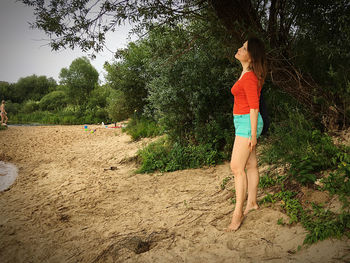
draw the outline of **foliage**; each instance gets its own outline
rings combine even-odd
[[[22,112],[25,113],[30,113],[35,111],[39,109],[39,103],[35,101],[31,100],[29,100],[25,102],[22,107]]]
[[[91,91],[88,102],[87,107],[91,109],[98,108],[106,108],[107,104],[107,98],[110,96],[111,90],[108,86],[104,85],[102,86],[97,86]]]
[[[295,198],[296,193],[282,188],[281,191],[273,195],[269,194],[260,201],[260,205],[262,203],[281,201],[281,206],[286,212],[289,217],[290,217],[289,224],[298,223],[299,221],[308,232],[304,240],[304,244],[311,244],[330,237],[335,237],[339,238],[346,234],[350,238],[350,216],[349,212],[343,211],[339,214],[335,214],[329,210],[324,209],[321,205],[312,204],[312,209],[304,209],[299,200]],[[283,220],[279,219],[278,224],[284,224]]]
[[[324,190],[328,190],[331,194],[337,194],[341,196],[350,196],[350,147],[344,147],[343,152],[337,154],[333,159],[335,161],[339,160],[339,162],[336,171],[330,173],[328,177],[322,177],[321,182],[325,185],[321,188]]]
[[[60,80],[61,84],[67,86],[66,92],[68,97],[70,101],[73,105],[86,105],[89,98],[90,93],[95,87],[98,83],[98,73],[96,69],[92,66],[89,60],[85,57],[81,57],[74,60],[68,68],[63,68],[60,73]]]
[[[105,63],[104,67],[107,72],[106,78],[108,86],[123,93],[126,100],[125,110],[127,111],[130,117],[135,111],[142,112],[146,102],[145,99],[147,96],[147,90],[145,89],[146,83],[151,77],[146,70],[146,66],[148,65],[148,61],[151,56],[150,49],[145,43],[144,41],[139,41],[135,43],[129,43],[127,48],[118,50],[116,57],[119,60],[112,64]]]
[[[18,104],[18,94],[16,94],[15,85],[15,83],[9,83],[4,81],[0,81],[0,100],[11,101],[17,102]],[[21,102],[24,100],[22,99],[20,102]]]
[[[108,116],[115,122],[121,121],[127,119],[130,115],[128,114],[130,114],[127,108],[127,100],[123,92],[119,90],[111,90],[110,95],[107,99],[107,108]]]
[[[39,106],[41,110],[48,110],[50,111],[55,110],[59,110],[67,106],[68,98],[64,91],[60,90],[56,90],[47,94],[43,97],[41,99],[39,103]]]
[[[41,97],[48,93],[52,90],[57,86],[56,81],[52,78],[48,78],[45,76],[40,76],[32,75],[30,76],[21,78],[14,84],[10,84],[3,86],[4,90],[4,100],[9,99],[14,102],[21,103],[27,100],[40,101]]]
[[[350,113],[348,106],[350,102],[350,55],[348,51],[350,48],[350,19],[348,15],[350,11],[350,6],[347,1],[339,0],[329,2],[313,0],[309,1],[299,2],[296,10],[299,14],[296,18],[296,22],[299,26],[293,47],[293,53],[297,55],[294,63],[298,65],[302,71],[306,72],[322,86],[321,92],[315,93],[313,100],[323,107],[331,105],[337,115],[344,114],[347,119],[347,124],[345,118],[343,125],[349,125]],[[308,11],[313,9],[313,13]],[[313,66],[317,64],[317,67]]]
[[[272,123],[270,140],[268,145],[263,151],[261,159],[262,162],[278,164],[281,163],[289,163],[290,167],[289,172],[300,182],[304,184],[313,183],[316,179],[315,173],[327,169],[334,167],[337,160],[333,158],[340,151],[333,143],[330,137],[326,134],[321,132],[313,126],[312,122],[306,119],[306,117],[297,111],[290,111],[287,118],[278,123],[276,122]]]
[[[21,105],[19,103],[15,103],[11,101],[6,101],[6,111],[8,114],[9,119],[15,114],[17,114],[21,109]]]
[[[281,184],[283,182],[287,179],[287,176],[285,175],[279,175],[276,173],[271,173],[269,172],[260,177],[259,180],[259,187],[265,189],[263,188],[267,188],[273,186],[277,184]]]
[[[48,111],[36,111],[29,113],[25,113],[21,112],[10,116],[9,120],[11,124],[16,124],[18,123],[23,124],[28,123],[51,124],[64,124],[75,125],[84,123],[89,124],[101,122],[101,118],[99,118],[99,114],[103,116],[102,122],[105,118],[105,112],[99,113],[99,111],[90,111],[83,108],[69,106],[61,110],[56,112]]]
[[[151,0],[135,1],[137,0],[123,1],[97,1],[94,3],[87,1],[52,1],[47,5],[43,5],[41,0],[21,0],[25,4],[34,7],[34,13],[36,20],[32,23],[32,27],[42,29],[46,33],[52,37],[51,44],[52,49],[56,50],[68,46],[72,49],[77,46],[86,51],[91,49],[98,52],[102,50],[105,40],[105,34],[126,20],[133,23],[139,23],[142,28],[148,26],[151,21],[156,20],[162,23],[174,24],[190,16],[199,15],[201,9],[209,4],[204,1],[197,1],[190,0],[180,1],[174,0],[160,1],[156,3]]]
[[[141,138],[148,137],[154,137],[163,134],[163,130],[155,121],[144,118],[144,117],[140,118],[134,117],[129,121],[127,127],[122,130],[126,132],[131,136],[133,140],[137,140]]]
[[[185,29],[180,26],[174,29],[163,27],[151,32],[148,40],[154,54],[158,59],[153,61],[149,70],[155,77],[147,83],[146,87],[148,91],[146,114],[153,116],[166,130],[172,140],[184,144],[188,143],[197,144],[210,144],[216,150],[221,151],[227,144],[228,136],[232,137],[233,124],[232,119],[232,103],[233,97],[229,90],[232,85],[232,76],[237,68],[231,66],[230,61],[226,59],[221,51],[224,47],[213,37],[203,34],[204,25],[194,23]],[[184,54],[177,55],[191,42],[191,49]],[[174,56],[178,57],[174,61]]]
[[[212,165],[222,160],[222,155],[218,152],[214,150],[208,145],[197,145],[199,146],[191,145],[183,146],[178,143],[171,143],[165,136],[157,141],[148,145],[148,146],[138,152],[138,155],[142,163],[138,171],[141,173],[147,173],[157,171],[166,172],[190,168],[197,168],[204,165]]]
[[[291,185],[287,182],[293,178],[287,175],[279,176],[280,180],[276,179],[275,175],[271,177],[267,174],[260,179],[259,187],[268,187],[277,184],[282,190],[274,194],[268,193],[259,203],[263,204],[266,203],[280,201],[282,207],[290,218],[289,224],[300,222],[308,232],[304,240],[304,244],[311,244],[330,237],[340,238],[344,235],[350,236],[350,218],[349,207],[350,183],[349,179],[350,175],[350,147],[342,146],[337,149],[335,154],[330,159],[326,167],[332,163],[331,168],[336,170],[330,172],[329,176],[324,177],[320,180],[323,185],[320,189],[329,191],[330,194],[339,194],[339,199],[343,202],[343,206],[339,214],[323,208],[322,204],[318,204],[312,203],[312,209],[304,208],[298,199],[295,192],[285,189],[285,185]],[[320,138],[320,133],[311,132],[311,138],[316,137],[319,139],[317,141],[327,149],[323,154],[327,154],[329,150],[334,148],[330,146],[329,137],[324,137]],[[300,173],[296,178],[303,183],[303,177]],[[278,224],[284,224],[283,220],[279,220]],[[318,149],[319,146],[314,146]]]

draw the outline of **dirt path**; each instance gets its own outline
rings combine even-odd
[[[289,227],[277,225],[277,218],[288,218],[283,213],[266,207],[250,213],[239,230],[233,233],[226,233],[223,229],[229,224],[234,205],[230,202],[231,192],[220,188],[223,179],[230,175],[228,164],[202,169],[179,171],[171,173],[135,174],[136,165],[132,160],[138,149],[150,141],[131,142],[130,137],[117,129],[97,129],[95,133],[89,133],[80,126],[52,126],[48,127],[11,127],[7,130],[0,132],[0,160],[16,164],[19,169],[19,175],[10,190],[0,193],[0,262],[266,262],[348,262],[350,258],[350,243],[347,239],[339,240],[327,240],[297,251],[297,247],[302,244],[306,232],[300,225]],[[228,185],[233,188],[233,181]]]

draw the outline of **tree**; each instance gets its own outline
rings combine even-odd
[[[105,63],[104,67],[107,72],[106,79],[109,86],[116,90],[122,92],[126,102],[126,110],[130,116],[136,111],[141,113],[146,102],[145,100],[147,96],[146,83],[151,77],[147,70],[147,62],[152,56],[149,46],[147,46],[146,41],[139,41],[136,43],[129,43],[127,48],[118,50],[116,57],[119,60],[112,64]]]
[[[21,78],[16,83],[14,88],[16,100],[18,102],[22,102],[26,100],[30,100],[39,101],[44,95],[48,93],[52,90],[54,90],[57,85],[56,81],[52,78],[48,78],[45,76],[38,76],[34,74],[30,76]]]
[[[254,34],[263,39],[267,46],[270,77],[274,84],[290,94],[308,107],[311,112],[320,119],[325,116],[333,114],[333,108],[337,113],[336,122],[343,125],[349,125],[350,111],[347,115],[348,101],[344,101],[342,94],[330,94],[325,91],[317,80],[307,72],[301,72],[296,62],[295,45],[305,41],[305,36],[313,36],[317,39],[309,38],[308,43],[315,41],[320,49],[316,49],[318,55],[332,51],[333,59],[347,57],[350,38],[349,32],[350,24],[348,13],[350,13],[350,3],[346,0],[337,0],[333,1],[319,0],[304,1],[300,0],[289,1],[285,0],[155,0],[146,0],[138,1],[134,0],[118,1],[98,0],[94,2],[73,0],[69,1],[59,1],[51,0],[47,4],[42,0],[21,0],[26,4],[34,7],[36,19],[32,26],[43,30],[52,37],[51,45],[54,50],[67,46],[72,48],[78,45],[84,50],[101,51],[105,38],[105,33],[127,20],[138,24],[138,29],[148,29],[152,21],[156,20],[161,24],[172,26],[189,19],[201,19],[216,22],[221,22],[225,27],[228,33],[226,39],[230,46],[232,51],[242,44],[249,34]],[[339,71],[345,79],[343,86],[348,85],[349,59],[344,69]],[[335,53],[329,47],[339,48]],[[328,61],[323,67],[330,68]],[[329,122],[324,124],[330,126]]]
[[[75,105],[86,105],[90,93],[98,83],[98,73],[96,69],[92,66],[89,60],[85,57],[81,57],[74,60],[68,68],[63,68],[60,73],[60,80],[61,84],[67,87],[66,91],[71,103]]]
[[[15,84],[13,83],[9,83],[4,81],[0,81],[0,100],[7,100],[16,101],[15,91],[14,88]]]

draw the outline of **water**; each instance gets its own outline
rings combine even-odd
[[[18,174],[18,170],[16,166],[10,163],[6,163],[2,161],[0,161],[0,191],[3,191],[9,188],[14,182]]]

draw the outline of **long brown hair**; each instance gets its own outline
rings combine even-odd
[[[264,44],[261,40],[255,37],[250,37],[248,38],[247,49],[251,59],[251,63],[250,67],[253,72],[254,72],[258,79],[260,88],[262,88],[263,85],[267,74],[267,69],[266,56]]]

